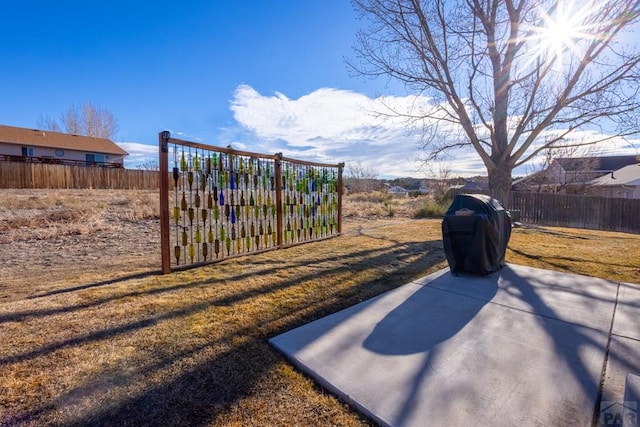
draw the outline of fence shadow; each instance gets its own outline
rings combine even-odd
[[[230,294],[218,295],[213,291],[208,298],[191,301],[183,307],[134,319],[116,326],[76,335],[66,340],[48,342],[44,345],[3,357],[0,361],[0,369],[87,344],[107,345],[114,338],[150,330],[165,321],[178,320],[219,307],[234,307],[265,296],[310,282],[323,282],[328,276],[363,273],[376,265],[389,266],[396,262],[396,266],[371,278],[366,275],[350,288],[339,288],[331,292],[331,298],[319,300],[310,294],[290,305],[282,312],[261,316],[260,324],[247,326],[236,330],[217,341],[186,345],[173,353],[164,354],[153,363],[129,366],[126,371],[106,370],[96,377],[34,407],[13,410],[1,421],[11,424],[46,420],[57,411],[73,411],[80,401],[96,399],[104,404],[80,412],[71,425],[101,425],[114,423],[133,425],[157,425],[162,424],[207,425],[221,415],[231,405],[251,394],[257,384],[274,374],[269,371],[285,359],[266,342],[273,336],[344,308],[405,283],[407,279],[444,261],[439,241],[395,243],[383,248],[364,249],[348,254],[328,254],[315,260],[263,262],[258,271],[248,274],[241,271],[228,279],[241,282],[251,280],[251,275],[274,275],[274,280],[259,289],[244,289],[240,287]],[[207,289],[216,284],[215,280],[204,279],[157,286],[151,289],[126,292],[101,298],[53,312],[45,310],[13,313],[16,317],[35,316],[45,323],[50,315],[67,312],[75,316],[90,315],[98,305],[162,294],[178,298],[185,292],[199,288]],[[127,397],[115,401],[95,396],[105,390],[122,389],[171,367],[181,365],[188,368],[162,383],[150,383],[139,392],[121,395]],[[283,268],[303,269],[304,274],[289,278],[277,278],[277,272]],[[66,292],[81,291],[104,285],[106,282],[82,285]],[[199,362],[189,368],[189,360],[197,355]],[[398,265],[397,259],[406,260]]]

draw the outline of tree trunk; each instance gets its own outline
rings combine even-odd
[[[508,204],[509,196],[512,184],[512,171],[513,167],[507,163],[497,163],[495,167],[488,169],[488,174],[490,195],[506,206]]]

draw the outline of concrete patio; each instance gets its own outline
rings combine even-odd
[[[596,423],[613,426],[623,416],[638,415],[633,402],[623,402],[627,373],[640,374],[640,285],[617,283],[595,278],[513,265],[508,265],[500,271],[485,277],[453,276],[445,269],[344,310],[273,338],[271,343],[322,385],[382,425],[400,426],[449,425],[490,425],[494,426],[557,425],[587,426]]]

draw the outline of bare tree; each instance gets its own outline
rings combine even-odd
[[[40,115],[37,121],[36,126],[40,129],[42,129],[57,132],[62,132],[62,130],[56,120],[51,118],[52,117],[44,116]]]
[[[157,160],[149,160],[147,161],[142,163],[137,166],[137,169],[143,170],[158,171],[160,170],[159,164]]]
[[[349,61],[352,70],[366,76],[389,76],[404,83],[407,89],[416,94],[416,107],[409,111],[400,111],[391,105],[382,113],[406,118],[424,129],[423,147],[431,160],[454,148],[470,146],[477,152],[487,169],[491,191],[497,198],[506,199],[510,189],[512,171],[546,149],[598,143],[611,138],[638,133],[640,56],[637,45],[628,35],[639,20],[640,4],[637,0],[580,0],[573,2],[552,0],[354,0],[354,4],[369,25],[358,33],[355,58]],[[586,140],[572,137],[577,130],[598,128],[607,125],[607,132]]]
[[[431,182],[429,192],[432,198],[438,203],[442,203],[446,200],[452,181],[450,165],[448,163],[439,161],[441,162],[430,162],[425,165],[427,175]]]
[[[372,170],[364,165],[360,160],[356,162],[351,162],[346,164],[346,173],[345,180],[350,192],[370,192],[374,190],[376,186],[376,182],[377,174]]]
[[[109,110],[103,107],[96,107],[91,103],[87,103],[79,107],[75,105],[73,105],[60,115],[59,122],[46,116],[40,116],[37,124],[39,128],[55,131],[59,131],[63,130],[68,133],[93,137],[102,138],[113,139],[119,130],[119,126],[117,120]]]

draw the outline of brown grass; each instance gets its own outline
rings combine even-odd
[[[319,425],[362,426],[370,423],[296,370],[266,342],[271,337],[364,300],[444,267],[439,220],[412,220],[395,216],[393,220],[347,219],[344,236],[249,257],[232,259],[208,266],[164,276],[150,275],[107,282],[104,272],[92,280],[71,279],[36,297],[0,304],[0,425],[85,425],[98,424],[139,425]],[[639,235],[567,229],[515,228],[507,256],[509,262],[592,275],[618,281],[640,282]],[[102,209],[86,206],[108,216],[112,207],[126,207],[141,212],[133,200],[112,196]]]
[[[8,243],[20,240],[35,240],[48,239],[65,235],[83,235],[108,228],[107,219],[116,219],[122,221],[135,221],[143,219],[156,218],[160,215],[157,192],[129,190],[122,191],[96,190],[5,190],[0,198],[0,243]]]
[[[526,227],[521,229],[515,229],[510,240],[507,256],[508,262],[553,270],[569,272],[618,281],[634,283],[640,283],[640,235],[614,232],[552,227],[538,227],[532,228]]]
[[[371,193],[359,193],[351,194],[343,198],[343,217],[349,219],[353,218],[364,219],[389,219],[398,217],[403,218],[411,218],[415,217],[418,210],[424,203],[430,200],[429,196],[393,198],[389,194],[378,192]]]
[[[97,286],[82,284],[38,298],[0,305],[0,319],[6,339],[1,343],[0,374],[4,379],[0,392],[1,419],[8,423],[47,424],[101,424],[115,421],[132,424],[317,425],[362,425],[365,421],[293,369],[266,343],[269,337],[351,305],[442,267],[437,222],[403,221],[399,232],[393,232],[395,224],[352,222],[347,236],[243,259],[228,260],[212,266],[160,277],[152,276]]]

